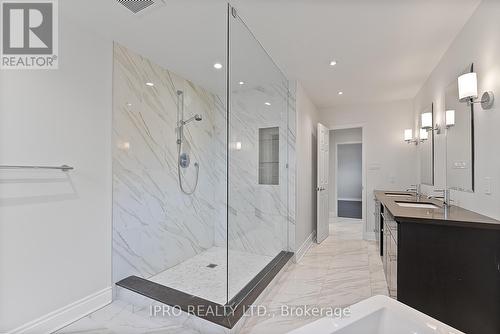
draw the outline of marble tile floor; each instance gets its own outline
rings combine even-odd
[[[237,293],[270,262],[273,258],[269,256],[231,250],[229,252],[229,260],[225,247],[213,247],[189,259],[150,278],[149,280],[217,303],[223,305],[227,303],[227,285],[229,285],[229,300]],[[208,268],[209,264],[216,264],[215,268]],[[229,273],[227,270],[227,259],[229,262]]]
[[[345,307],[374,295],[381,294],[387,295],[387,287],[381,261],[374,242],[362,240],[362,223],[351,220],[340,220],[330,224],[330,236],[320,245],[313,245],[300,262],[288,265],[284,271],[279,274],[259,299],[258,304],[267,310],[266,316],[249,315],[239,321],[245,321],[237,333],[285,333],[311,322],[320,317],[311,315],[289,316],[283,310],[311,307],[327,308],[334,307]],[[122,301],[117,301],[61,330],[57,333],[127,334],[154,333],[168,334],[173,333],[187,334],[194,333],[205,333],[202,329],[194,330],[167,318],[154,318],[149,316],[149,310],[137,310]]]

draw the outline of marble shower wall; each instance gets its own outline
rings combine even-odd
[[[116,43],[114,47],[113,100],[113,277],[115,282],[130,275],[136,275],[148,278],[214,246],[215,235],[225,235],[226,143],[225,107],[219,97]],[[186,149],[191,155],[191,166],[183,176],[188,189],[194,185],[195,175],[194,162],[200,163],[199,182],[196,192],[189,196],[182,193],[178,185],[176,136],[177,108],[177,90],[184,90],[185,102],[184,118],[188,118],[197,113],[203,115],[203,121],[191,123],[185,127]],[[154,82],[154,87],[146,86],[146,82]],[[214,224],[221,221],[225,224]]]
[[[293,250],[295,226],[295,97],[293,84],[288,94],[288,84],[250,85],[232,91],[231,102],[229,152],[230,156],[229,191],[229,206],[227,206],[227,133],[225,97],[218,96],[171,72],[116,43],[114,53],[113,177],[113,262],[114,282],[133,274],[147,278],[178,264],[214,246],[223,247],[238,251],[274,257],[282,250]],[[176,134],[177,108],[177,94],[179,89],[185,93],[185,119],[196,113],[202,114],[204,121],[191,123],[184,129],[192,162],[200,162],[199,188],[190,196],[184,195],[178,187]],[[279,127],[280,147],[280,185],[262,185],[258,183],[259,159],[259,128]],[[184,178],[190,189],[194,178],[194,168],[190,168]],[[264,105],[263,100],[272,99],[272,107]],[[231,256],[230,252],[229,265],[229,278],[231,281]],[[154,83],[154,87],[145,86],[146,81]],[[241,149],[237,149],[236,142],[241,142]]]
[[[228,222],[228,244],[230,250],[244,251],[272,257],[276,256],[280,251],[288,249],[288,203],[288,177],[287,162],[288,158],[287,101],[287,87],[286,83],[282,85],[258,85],[232,90],[230,117],[229,211]],[[269,185],[259,184],[259,128],[279,127],[279,185]],[[271,106],[266,106],[263,101],[272,101]],[[241,148],[237,149],[237,143],[241,143]],[[231,278],[231,264],[228,271]]]

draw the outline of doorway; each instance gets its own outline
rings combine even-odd
[[[330,190],[332,194],[330,205],[333,211],[330,215],[337,218],[344,218],[360,220],[363,218],[363,155],[362,128],[350,128],[346,129],[331,130],[330,141],[330,155],[333,160],[330,165],[330,172],[332,184]]]

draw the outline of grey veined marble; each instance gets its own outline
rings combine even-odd
[[[221,128],[217,128],[217,108],[221,106],[217,96],[115,43],[114,51],[113,126],[113,260],[115,281],[132,274],[149,277],[200,253],[214,245],[215,231],[215,221],[225,220],[221,209],[225,200],[225,143],[218,134],[225,132],[224,120],[218,122]],[[190,153],[192,162],[198,162],[200,166],[198,187],[194,194],[189,196],[182,193],[178,187],[176,134],[177,112],[177,89],[185,92],[185,118],[198,113],[203,116],[203,121],[185,126],[186,150]],[[188,168],[183,177],[188,188],[194,186],[195,168]],[[146,85],[151,82],[154,86]]]
[[[295,112],[293,99],[288,99],[287,85],[274,82],[254,84],[232,92],[228,138],[225,99],[163,68],[120,45],[114,44],[113,102],[113,275],[115,282],[132,274],[147,278],[158,274],[214,247],[227,247],[231,250],[271,258],[290,247],[288,240],[294,239],[295,205]],[[198,162],[200,167],[198,187],[192,196],[183,194],[178,185],[176,132],[177,114],[177,90],[183,90],[185,99],[185,119],[199,113],[204,119],[200,122],[194,122],[185,128],[185,150],[191,155],[191,163]],[[259,185],[259,128],[279,127],[279,185]],[[184,182],[188,188],[194,187],[195,169],[191,167],[183,171]],[[231,270],[238,267],[231,256],[227,268],[229,280],[233,277]],[[263,97],[273,99],[273,107],[262,104]],[[248,273],[248,282],[254,277],[256,273]]]

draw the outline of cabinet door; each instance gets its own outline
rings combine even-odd
[[[384,234],[383,232],[384,240],[384,258],[383,256],[384,271],[388,285],[389,285],[390,275],[390,264],[389,260],[390,250],[390,234],[389,229],[385,223],[384,225]]]
[[[397,299],[397,245],[394,239],[391,234],[391,236],[389,239],[390,248],[390,252],[388,261],[390,270],[389,271],[389,278],[388,282],[389,286],[389,293],[391,297]]]
[[[375,207],[374,208],[374,230],[377,248],[380,252],[380,229],[381,231],[380,222],[380,202],[377,200],[375,200],[374,203]]]

